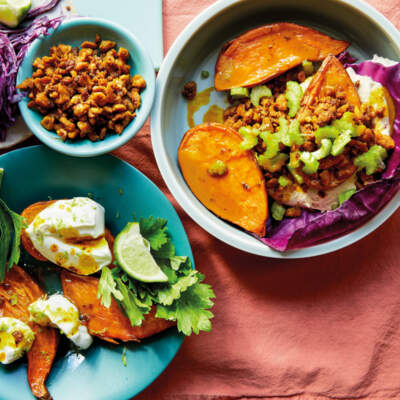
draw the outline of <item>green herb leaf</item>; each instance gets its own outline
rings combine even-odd
[[[150,243],[151,248],[156,251],[166,244],[170,240],[166,232],[166,223],[167,223],[166,219],[158,218],[154,218],[151,216],[147,218],[140,218],[140,232]]]
[[[10,270],[14,265],[18,264],[20,257],[20,243],[21,233],[23,226],[24,222],[22,217],[14,212],[10,210],[9,211],[13,224],[13,231],[14,229],[13,240],[10,256],[8,263],[8,270]]]
[[[127,347],[125,346],[124,345],[121,357],[121,360],[124,366],[126,367],[127,365],[127,356],[126,358]]]
[[[176,300],[180,298],[182,293],[186,291],[190,287],[198,283],[198,271],[192,270],[190,274],[186,276],[181,277],[177,282],[171,285],[160,285],[160,288],[157,292],[157,300],[159,304],[166,305],[170,305]]]
[[[120,301],[123,300],[123,296],[121,292],[116,288],[116,282],[112,271],[107,267],[103,267],[98,287],[97,298],[101,298],[101,304],[107,308],[109,308],[111,304],[111,295],[115,296],[115,299]]]
[[[129,319],[132,326],[140,326],[145,318],[143,314],[146,314],[150,311],[150,307],[148,307],[144,304],[139,301],[133,292],[129,290],[127,286],[124,284],[120,278],[116,278],[116,282],[118,289],[122,295],[122,299],[119,303]]]
[[[211,318],[213,318],[213,314],[209,310],[213,305],[212,298],[216,297],[210,286],[206,284],[197,283],[182,293],[180,298],[176,300],[171,306],[157,305],[156,317],[174,321],[177,321],[177,326],[179,331],[186,335],[191,335],[192,332],[197,334],[202,330],[207,332],[211,330]]]
[[[7,261],[8,263],[8,271],[11,267],[19,262],[20,254],[20,241],[21,231],[23,227],[23,218],[19,215],[10,210],[4,201],[0,199],[0,283],[4,280],[7,268]]]

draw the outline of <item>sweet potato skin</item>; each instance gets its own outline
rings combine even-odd
[[[128,319],[122,312],[113,298],[109,309],[102,305],[100,299],[97,299],[97,294],[99,279],[95,277],[77,275],[72,273],[63,271],[61,274],[61,278],[64,295],[74,303],[83,317],[87,322],[88,329],[91,334],[112,343],[118,344],[118,340],[123,341],[137,341],[154,335],[172,326],[176,325],[174,322],[161,319],[155,317],[155,309],[152,309],[145,319],[140,327],[132,327]]]
[[[249,31],[228,43],[222,48],[215,67],[215,78],[214,85],[217,91],[229,90],[234,87],[252,87],[263,83],[275,77],[300,64],[305,60],[314,61],[321,61],[330,54],[338,55],[349,46],[348,42],[334,39],[311,28],[291,23],[277,23],[260,27]]]
[[[34,396],[40,399],[50,399],[51,397],[45,385],[45,382],[50,372],[57,350],[59,335],[57,331],[53,328],[41,327],[34,323],[29,321],[29,315],[28,306],[34,301],[44,295],[43,291],[23,269],[18,266],[14,266],[11,270],[7,272],[4,282],[0,286],[0,316],[14,317],[30,325],[35,334],[35,340],[30,350],[27,354],[28,362],[28,382]]]
[[[38,202],[31,205],[24,209],[20,216],[25,217],[25,222],[29,225],[39,213],[52,204],[57,200],[52,200],[50,201]],[[26,233],[25,229],[22,229],[21,236],[21,241],[26,251],[33,257],[38,260],[43,261],[49,261],[37,251],[29,237]],[[109,245],[112,255],[113,253],[114,241],[114,237],[108,229],[105,229],[105,237]],[[114,262],[114,256],[113,259]]]
[[[361,104],[356,87],[342,64],[335,56],[331,55],[325,59],[320,68],[311,81],[306,91],[303,96],[301,103],[301,107],[297,116],[301,120],[308,107],[314,104],[318,99],[327,96],[329,92],[341,90],[339,91],[345,95],[348,104],[360,109]]]
[[[246,230],[260,236],[264,236],[266,221],[268,214],[268,203],[264,178],[259,168],[252,151],[245,151],[240,149],[241,137],[235,130],[218,123],[209,123],[196,126],[185,133],[178,151],[178,159],[182,173],[188,185],[197,198],[209,209],[218,216],[241,227]],[[227,167],[227,174],[216,177],[209,174],[209,167],[218,160],[223,161]]]

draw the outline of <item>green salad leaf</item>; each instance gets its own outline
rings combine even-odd
[[[4,280],[6,272],[19,262],[20,254],[20,238],[23,225],[23,218],[8,208],[8,207],[4,201],[0,199],[0,283]]]
[[[110,307],[112,295],[130,320],[132,326],[140,326],[152,307],[156,307],[156,316],[167,320],[176,321],[178,330],[186,335],[193,333],[197,334],[201,331],[210,331],[213,315],[210,309],[214,304],[212,300],[216,296],[209,285],[202,283],[205,277],[193,268],[189,258],[185,256],[176,256],[175,247],[168,233],[165,219],[150,217],[140,219],[140,231],[142,235],[150,244],[152,254],[157,263],[168,278],[168,283],[148,283],[140,282],[130,277],[120,268],[103,268],[98,289],[98,296],[104,306]]]

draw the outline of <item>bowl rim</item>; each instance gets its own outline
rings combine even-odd
[[[155,73],[150,73],[146,80],[146,92],[147,100],[141,104],[140,108],[131,124],[135,123],[137,127],[129,129],[129,124],[125,131],[120,135],[116,135],[108,142],[100,141],[94,142],[94,147],[88,150],[83,150],[76,147],[67,142],[57,140],[59,136],[47,136],[32,116],[35,111],[28,109],[26,102],[20,101],[18,105],[22,116],[28,127],[39,140],[54,150],[69,156],[78,157],[89,157],[102,155],[117,149],[126,143],[138,133],[145,123],[152,109],[155,97],[156,83]],[[125,28],[116,23],[103,18],[91,17],[77,17],[69,20],[64,20],[57,28],[52,30],[50,35],[36,39],[29,48],[18,71],[17,78],[17,85],[23,80],[23,68],[29,57],[36,53],[43,40],[48,40],[51,36],[68,28],[73,28],[85,26],[102,26],[114,31],[120,35],[126,37],[127,41],[131,43],[136,52],[140,53],[143,59],[144,71],[155,71],[153,63],[149,54],[146,48],[136,36]]]
[[[230,229],[230,224],[216,216],[204,206],[192,193],[188,195],[183,189],[172,171],[171,164],[162,136],[162,129],[161,112],[164,106],[166,86],[173,65],[176,59],[195,33],[207,22],[225,9],[243,2],[239,0],[220,0],[207,8],[191,21],[179,35],[169,50],[161,66],[157,77],[156,90],[156,96],[151,117],[151,139],[156,161],[162,176],[168,188],[179,204],[194,221],[209,233],[218,239],[240,250],[256,255],[273,258],[294,259],[312,257],[334,252],[350,245],[363,238],[372,232],[385,222],[400,206],[400,191],[373,217],[358,228],[344,235],[324,243],[300,249],[281,252],[275,250],[237,228]],[[362,0],[331,0],[334,2],[349,6],[366,17],[375,21],[400,49],[400,33],[390,21],[374,8]]]

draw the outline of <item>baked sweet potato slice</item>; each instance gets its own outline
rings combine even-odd
[[[0,286],[0,316],[14,317],[30,325],[35,334],[35,340],[30,350],[27,354],[28,362],[28,379],[29,385],[34,396],[40,399],[50,399],[51,397],[45,385],[46,379],[50,372],[57,350],[59,335],[57,331],[53,328],[41,327],[34,323],[29,321],[29,315],[28,306],[34,301],[45,294],[41,289],[27,273],[21,267],[15,266],[7,273],[4,281]]]
[[[178,152],[178,160],[184,177],[188,185],[196,197],[209,209],[218,216],[241,227],[246,230],[260,236],[265,235],[265,227],[268,214],[268,204],[264,178],[257,164],[253,151],[245,151],[240,148],[242,138],[235,130],[218,123],[209,123],[197,126],[187,131],[181,142]],[[217,176],[212,175],[209,170],[216,162],[222,162],[226,167],[226,171],[223,175]]]
[[[118,344],[118,340],[123,341],[137,341],[154,335],[172,326],[176,325],[174,322],[161,319],[155,317],[155,308],[148,314],[140,327],[132,327],[128,318],[122,312],[113,298],[111,302],[110,308],[105,308],[97,298],[97,294],[99,279],[95,277],[77,275],[72,273],[62,271],[61,278],[64,295],[74,303],[83,317],[87,322],[88,329],[91,334],[112,343]]]
[[[217,91],[229,90],[234,87],[252,87],[263,83],[275,77],[300,64],[305,60],[314,61],[321,61],[330,54],[337,55],[346,49],[350,43],[334,39],[311,28],[291,23],[276,23],[251,30],[226,44],[221,51],[215,67],[215,79],[214,86]]]
[[[42,202],[35,203],[27,207],[20,215],[25,218],[25,221],[29,226],[32,222],[39,213],[56,201],[46,201]],[[26,251],[36,259],[43,261],[47,261],[47,259],[38,252],[34,247],[32,242],[26,233],[24,228],[21,233],[21,241]]]
[[[20,215],[25,218],[25,222],[29,225],[39,213],[52,204],[57,200],[48,201],[35,203],[27,207]],[[32,242],[26,232],[24,228],[21,233],[21,241],[26,251],[32,256],[36,259],[42,261],[47,261],[47,259],[38,252],[35,248]],[[109,245],[112,255],[113,253],[114,241],[114,237],[108,229],[105,229],[105,237]]]
[[[345,98],[348,104],[360,109],[361,105],[357,90],[349,75],[340,61],[335,56],[331,55],[325,59],[317,73],[315,74],[303,96],[301,103],[301,107],[297,115],[298,119],[301,120],[308,114],[312,113],[310,109],[318,100],[331,95],[332,92],[343,95]]]

